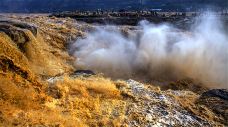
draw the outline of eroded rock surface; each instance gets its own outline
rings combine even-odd
[[[199,103],[204,105],[208,107],[208,108],[212,110],[217,114],[223,117],[223,120],[224,124],[228,125],[228,95],[228,90],[224,89],[212,89],[214,90],[210,90],[203,93],[200,97],[198,101]]]
[[[184,97],[188,98],[189,95],[197,98],[198,95],[192,92],[188,91],[175,91],[171,90],[167,91],[158,91],[151,89],[147,86],[141,83],[137,82],[133,80],[128,80],[127,82],[126,80],[127,86],[122,88],[124,95],[132,96],[130,97],[134,100],[130,102],[129,101],[128,109],[125,114],[128,116],[128,125],[131,126],[148,126],[146,127],[153,126],[213,126],[217,125],[217,123],[205,117],[199,116],[190,111],[186,108],[179,102],[177,98],[180,97]]]

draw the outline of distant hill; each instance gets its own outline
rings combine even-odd
[[[0,0],[0,12],[53,12],[64,11],[85,10],[95,10],[99,9],[106,10],[133,10],[152,9],[156,9],[166,11],[192,11],[201,10],[207,8],[212,8],[218,10],[223,10],[228,8],[228,0]]]

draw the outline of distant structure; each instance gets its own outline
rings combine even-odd
[[[199,11],[208,7],[212,7],[216,11],[220,11],[226,9],[228,9],[228,0],[0,0],[0,12],[11,12],[32,13],[30,12],[37,13],[43,13],[41,12],[47,13],[52,12],[73,11],[82,10],[89,11],[93,11],[98,9],[106,11],[107,10],[115,10],[113,11],[122,10],[143,10],[160,9],[156,11],[183,11],[181,12],[189,11],[187,12],[195,11]]]

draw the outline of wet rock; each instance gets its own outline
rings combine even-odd
[[[94,75],[96,75],[93,71],[89,70],[77,70],[68,76],[72,79],[74,79],[80,77],[80,76],[87,77]],[[64,79],[64,75],[60,75],[58,76],[52,77],[48,79],[47,80],[48,83],[50,84],[54,84],[58,81],[63,81]]]
[[[28,41],[29,43],[29,38],[27,34],[26,35],[26,30],[30,30],[33,34],[35,36],[37,35],[37,31],[36,27],[30,25],[25,23],[20,22],[8,21],[0,21],[0,32],[2,32],[9,36],[14,43],[16,43],[16,44],[21,51],[25,52],[25,46]]]
[[[77,70],[71,75],[95,75],[95,73],[93,71],[89,70]]]
[[[193,91],[193,92],[201,94],[203,92],[208,90],[207,88],[203,87],[204,86],[200,83],[193,81],[195,80],[189,79],[182,79],[184,80],[179,80],[175,82],[172,82],[167,85],[165,85],[161,86],[161,89],[164,90],[170,89],[175,90],[186,90]]]
[[[227,101],[228,99],[228,90],[224,89],[212,89],[214,90],[210,90],[206,92],[204,92],[201,96],[201,98],[216,97]]]
[[[0,24],[0,31],[3,32],[9,36],[12,40],[18,44],[22,44],[27,42],[28,41],[28,37],[26,35],[23,31],[24,30],[18,29],[19,28],[13,26],[9,24]]]
[[[144,127],[151,126],[214,126],[217,124],[213,122],[203,118],[194,114],[190,111],[185,109],[176,99],[165,91],[157,91],[149,89],[147,85],[138,82],[133,80],[129,80],[125,82],[127,83],[126,88],[122,90],[125,94],[132,95],[135,99],[130,101],[128,109],[126,113],[128,118],[128,125],[131,126],[146,126]],[[180,96],[185,96],[184,92],[178,91],[174,91]],[[189,91],[189,94],[193,93]]]
[[[15,27],[19,27],[18,28],[30,30],[33,34],[35,37],[37,35],[38,31],[37,27],[33,26],[33,25],[21,22],[11,21],[3,20],[1,21],[0,19],[0,24],[9,24]]]
[[[26,79],[29,77],[29,73],[21,68],[15,65],[15,64],[11,59],[6,57],[7,56],[1,56],[0,54],[0,70],[2,70],[4,72],[10,71],[15,73],[16,74],[17,74]]]
[[[200,97],[198,101],[198,103],[206,106],[216,113],[217,114],[223,117],[224,119],[223,121],[225,125],[228,125],[228,90],[224,89],[214,89],[203,93]]]

